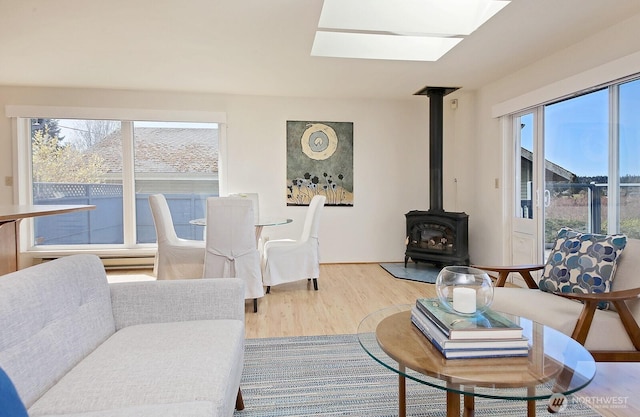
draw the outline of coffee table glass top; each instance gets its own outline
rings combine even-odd
[[[441,389],[462,394],[491,398],[519,400],[549,399],[555,392],[568,395],[587,386],[595,375],[596,367],[594,359],[584,347],[569,337],[553,329],[521,317],[505,315],[523,327],[523,333],[529,340],[529,355],[525,357],[515,357],[468,359],[446,359],[410,321],[411,305],[398,305],[377,311],[364,318],[358,328],[359,343],[373,359],[389,369],[412,380]]]

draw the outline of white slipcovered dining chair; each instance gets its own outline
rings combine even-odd
[[[243,198],[248,199],[252,202],[253,206],[254,216],[254,223],[256,226],[260,224],[259,199],[259,194],[254,192],[250,193],[231,193],[227,196],[235,198]],[[262,241],[261,232],[262,228],[256,227],[255,234],[258,247],[259,253],[262,253],[263,239]]]
[[[253,205],[251,199],[226,197],[209,197],[206,202],[207,206],[206,222],[207,226],[205,241],[206,250],[203,277],[212,278],[239,277],[245,281],[245,299],[253,299],[254,312],[257,312],[257,299],[265,295],[262,283],[260,257],[256,244]]]
[[[183,239],[178,237],[175,230],[170,210],[165,196],[161,194],[149,195],[149,202],[156,231],[158,248],[156,262],[156,272],[158,280],[201,278],[203,269],[205,253],[205,241]]]
[[[259,193],[231,193],[228,197],[239,198],[246,198],[250,200],[253,204],[254,218],[254,224],[258,224],[260,216],[259,205]]]
[[[326,200],[324,196],[317,195],[312,198],[307,211],[302,233],[298,240],[285,239],[268,241],[264,243],[263,262],[263,283],[267,288],[269,294],[271,286],[306,279],[313,280],[314,290],[318,290],[317,280],[319,276],[319,228],[321,212]]]

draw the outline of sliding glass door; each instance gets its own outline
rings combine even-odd
[[[513,225],[514,237],[526,235],[531,228],[538,247],[528,262],[540,262],[546,259],[545,251],[553,242],[559,228],[568,227],[584,232],[603,233],[624,233],[633,238],[640,238],[640,119],[636,116],[640,110],[640,79],[618,83],[546,105],[512,116],[514,152],[514,206]],[[511,254],[514,261],[523,261],[515,243]]]

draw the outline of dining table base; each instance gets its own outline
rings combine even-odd
[[[17,262],[17,252],[18,248],[17,239],[17,221],[8,221],[6,222],[0,223],[0,275],[2,275],[16,271],[18,267]]]

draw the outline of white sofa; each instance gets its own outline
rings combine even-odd
[[[104,268],[99,258],[92,255],[72,255],[0,277],[0,365],[12,380],[31,417],[48,416],[129,417],[161,417],[232,416],[236,407],[243,408],[239,386],[244,357],[244,288],[241,279],[204,279],[108,284]]]

